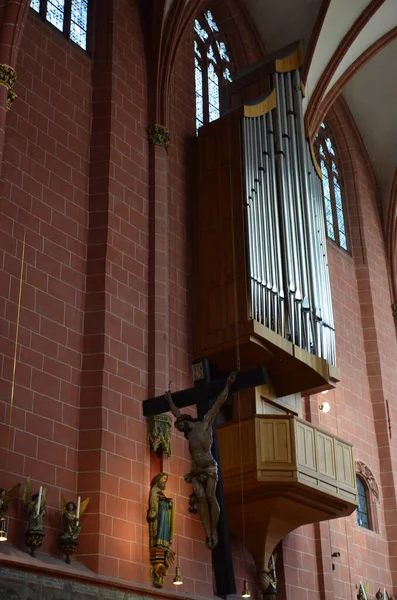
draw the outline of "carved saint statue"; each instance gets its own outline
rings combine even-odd
[[[230,388],[235,381],[237,375],[233,372],[229,376],[225,387],[212,406],[201,421],[186,414],[182,414],[173,402],[171,392],[166,392],[165,397],[169,404],[172,413],[176,418],[175,427],[184,434],[189,443],[189,449],[192,459],[192,467],[191,472],[185,475],[185,481],[193,485],[194,493],[191,497],[190,502],[191,506],[190,511],[199,513],[205,531],[207,548],[212,549],[217,545],[218,541],[217,527],[219,518],[220,510],[216,497],[216,489],[218,477],[217,463],[211,453],[213,435],[212,430],[215,419],[222,405],[226,401]]]
[[[23,502],[29,514],[29,531],[44,533],[43,524],[43,517],[45,516],[46,496],[46,488],[40,488],[40,492],[31,495],[30,477],[28,477],[24,488],[23,497]],[[29,501],[30,494],[31,496]]]
[[[0,488],[0,518],[4,518],[6,514],[8,509],[8,505],[17,497],[19,491],[20,485],[19,483],[7,491],[3,488]]]
[[[28,530],[25,534],[26,543],[30,550],[33,557],[35,556],[35,552],[42,544],[44,536],[43,517],[45,516],[46,496],[47,488],[40,486],[40,492],[31,495],[31,490],[30,477],[28,477],[23,492],[23,503],[29,514],[29,526]]]
[[[64,522],[63,532],[61,536],[61,540],[73,540],[77,541],[82,528],[80,521],[81,516],[83,515],[91,498],[87,498],[77,507],[75,503],[71,501],[67,503],[62,493],[61,500],[61,512]]]
[[[171,498],[167,497],[165,493],[168,476],[165,472],[161,472],[152,479],[149,497],[149,504],[147,514],[147,520],[149,524],[149,543],[152,581],[155,587],[162,587],[164,583],[164,576],[167,575],[168,568],[173,562],[175,554],[170,548],[173,539],[174,519],[174,506]]]

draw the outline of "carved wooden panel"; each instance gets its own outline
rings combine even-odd
[[[319,473],[323,474],[335,479],[336,477],[335,451],[334,446],[334,439],[333,437],[317,430],[316,435],[317,457],[317,469]]]
[[[347,444],[341,440],[335,438],[336,458],[336,462],[337,476],[338,480],[344,483],[349,486],[356,487],[355,477],[355,473],[353,457],[352,450],[351,446]]]
[[[317,468],[316,461],[315,432],[312,426],[301,421],[296,423],[296,429],[297,459],[298,465],[314,470]]]
[[[292,459],[290,419],[282,419],[272,418],[268,416],[266,419],[257,419],[257,432],[259,445],[258,450],[258,468],[264,468],[264,464],[268,467],[275,463],[291,463]]]

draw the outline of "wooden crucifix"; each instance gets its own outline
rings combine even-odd
[[[189,441],[189,447],[192,457],[192,471],[185,476],[185,480],[192,483],[194,490],[190,497],[190,511],[199,513],[205,530],[207,547],[212,550],[212,559],[215,575],[217,595],[224,597],[236,593],[231,550],[224,497],[221,472],[219,466],[219,457],[217,441],[213,431],[217,415],[223,403],[227,400],[228,394],[267,383],[267,376],[265,368],[261,366],[249,371],[234,373],[227,378],[218,379],[214,381],[210,380],[208,360],[194,365],[194,387],[172,394],[168,392],[164,395],[143,402],[143,415],[150,416],[171,410],[176,418],[175,425]],[[198,418],[194,419],[189,415],[181,414],[179,408],[196,405]]]

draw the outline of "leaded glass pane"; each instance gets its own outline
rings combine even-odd
[[[31,0],[30,7],[37,12],[41,11],[40,10],[40,0]]]
[[[332,144],[332,143],[329,137],[328,137],[324,139],[328,150],[331,155],[334,155],[334,150]]]
[[[335,236],[333,219],[332,206],[330,199],[324,194],[325,213],[327,228],[327,233],[330,238],[335,241]]]
[[[204,42],[208,37],[208,33],[202,27],[197,19],[196,19],[194,23],[194,29],[195,31]]]
[[[230,82],[232,82],[232,77],[229,69],[227,68],[226,68],[223,73],[223,75],[224,79]]]
[[[72,0],[71,11],[70,39],[81,47],[81,48],[86,49],[87,26],[88,4],[88,0]]]
[[[211,62],[208,67],[208,89],[209,111],[209,120],[210,122],[220,117],[219,106],[219,84],[218,77],[215,71],[214,67]]]
[[[225,43],[223,42],[216,41],[217,46],[219,54],[221,59],[230,62],[230,59],[228,55]]]
[[[61,31],[63,31],[64,13],[64,0],[47,0],[47,10],[46,19],[53,25]]]
[[[225,42],[221,41],[220,36],[213,33],[219,33],[219,29],[210,10],[206,11],[201,18],[194,21],[194,30],[197,38],[194,41],[195,63],[196,114],[196,125],[197,129],[205,122],[210,122],[220,117],[220,95],[219,88],[220,84],[228,81],[232,82],[231,62]]]
[[[203,124],[204,117],[203,114],[203,94],[202,71],[199,64],[198,59],[195,59],[195,78],[196,100],[196,133]]]
[[[201,58],[201,54],[199,50],[198,44],[196,40],[194,40],[194,45],[195,55],[199,57],[200,58]]]
[[[212,61],[212,62],[216,64],[216,59],[214,51],[212,46],[211,45],[208,49],[207,54],[208,59]]]
[[[370,529],[369,520],[368,506],[367,499],[367,492],[366,488],[364,484],[359,477],[356,477],[357,488],[358,496],[358,507],[356,512],[357,520],[358,525],[367,529]]]
[[[322,123],[315,140],[315,147],[323,178],[322,180],[323,190],[324,208],[327,227],[327,235],[333,240],[338,242],[341,248],[347,250],[347,239],[346,235],[341,184],[341,174],[338,169],[337,164],[337,159],[333,143],[326,125]]]
[[[205,16],[206,19],[209,26],[212,31],[219,32],[218,26],[217,25],[210,10],[207,10],[204,16]]]

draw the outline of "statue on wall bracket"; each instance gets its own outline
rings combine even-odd
[[[219,504],[216,498],[216,489],[218,478],[218,466],[211,452],[213,437],[213,427],[215,419],[221,407],[228,398],[230,388],[236,380],[236,372],[229,375],[225,388],[219,395],[210,409],[201,420],[186,414],[182,414],[173,401],[171,392],[167,391],[165,395],[172,413],[176,417],[175,427],[184,434],[189,443],[189,449],[192,459],[192,470],[184,476],[185,482],[193,484],[193,492],[190,496],[189,505],[189,513],[199,513],[205,532],[205,542],[208,549],[212,549],[218,544],[218,534],[217,529],[220,512]]]
[[[160,457],[165,453],[169,458],[172,452],[171,443],[171,420],[168,415],[160,414],[156,415],[153,415],[148,418],[148,439],[151,452],[155,452]]]
[[[40,486],[38,493],[31,494],[31,488],[30,477],[28,477],[23,492],[23,503],[29,514],[29,527],[25,534],[25,542],[30,551],[31,556],[35,557],[36,550],[41,547],[45,536],[43,524],[43,519],[45,515],[46,497],[47,491],[45,487]]]
[[[152,479],[147,514],[147,521],[149,524],[149,548],[152,582],[155,587],[160,588],[164,586],[164,577],[168,574],[168,569],[173,563],[175,557],[175,553],[171,548],[173,538],[174,526],[174,507],[172,499],[165,495],[168,476],[165,472],[161,472]]]
[[[7,516],[6,516],[8,509],[9,504],[17,497],[20,487],[19,483],[7,491],[5,488],[0,488],[0,542],[7,540],[8,533]]]
[[[269,560],[267,569],[264,569],[259,575],[259,580],[261,593],[263,598],[267,600],[276,600],[277,592],[277,582],[276,567],[277,553],[273,553]]]
[[[62,493],[61,498],[61,512],[63,519],[63,531],[60,537],[60,543],[62,551],[66,558],[66,563],[70,564],[72,555],[73,555],[78,545],[79,537],[82,527],[80,520],[86,509],[91,498],[86,498],[82,503],[79,495],[77,505],[72,501],[66,502]]]

